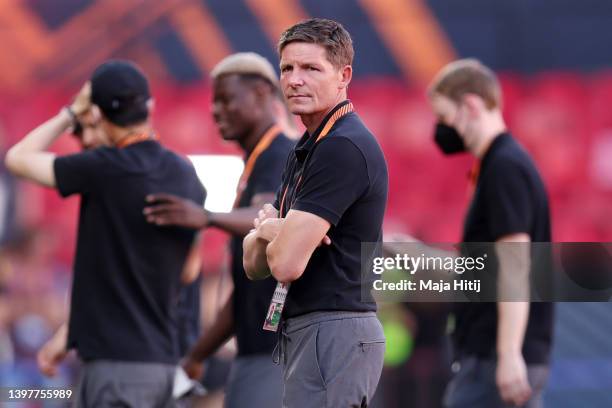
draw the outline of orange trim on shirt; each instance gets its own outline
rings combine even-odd
[[[354,111],[354,107],[352,103],[348,103],[337,110],[327,122],[319,135],[316,140],[317,142],[328,134],[331,129],[337,120],[349,113]]]
[[[350,102],[343,106],[336,111],[327,121],[317,138],[315,142],[319,142],[322,138],[326,137],[329,132],[337,121],[341,118],[349,113],[354,111],[354,105]],[[286,196],[289,184],[285,187],[280,204],[279,215],[283,218],[283,210]],[[301,174],[296,184],[294,191],[297,193],[299,187],[302,180]]]
[[[477,185],[478,179],[480,174],[480,170],[481,164],[480,160],[476,160],[478,161],[475,161],[468,173],[468,181],[469,179],[468,188],[468,198],[472,197]]]
[[[281,130],[279,126],[275,124],[264,133],[253,150],[246,163],[238,184],[236,196],[234,203],[233,208],[237,208],[242,194],[246,188],[249,179],[257,160],[261,154],[281,132]]]
[[[141,133],[128,136],[116,143],[116,148],[124,148],[133,144],[148,140],[156,140],[157,138],[154,132],[146,132],[145,133]]]

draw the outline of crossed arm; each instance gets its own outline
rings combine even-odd
[[[255,221],[255,227],[245,238],[243,242],[244,256],[243,260],[245,270],[248,277],[253,280],[262,279],[271,275],[279,282],[287,283],[299,279],[303,273],[314,251],[322,244],[330,245],[330,241],[326,234],[330,227],[330,223],[319,216],[306,212],[297,210],[290,210],[285,219],[278,218],[278,212],[271,204],[266,204]]]

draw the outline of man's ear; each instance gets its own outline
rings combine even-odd
[[[349,84],[352,79],[352,66],[350,65],[346,65],[339,71],[340,79],[339,89],[347,89]]]
[[[149,98],[146,103],[147,109],[150,117],[152,115],[155,109],[155,99],[153,98]]]
[[[470,117],[474,117],[479,116],[482,111],[486,109],[484,101],[481,97],[475,94],[471,93],[466,93],[462,98],[463,102],[467,108]]]
[[[252,89],[254,93],[256,99],[260,106],[271,96],[271,86],[267,83],[262,82],[264,81],[258,81],[252,84]]]
[[[92,117],[92,121],[93,123],[97,123],[101,121],[103,119],[103,115],[101,110],[98,105],[92,104],[90,110]]]

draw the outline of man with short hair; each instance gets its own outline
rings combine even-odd
[[[202,361],[213,355],[233,334],[237,340],[237,356],[233,362],[225,392],[225,406],[231,408],[248,407],[282,407],[282,377],[279,367],[269,359],[277,340],[275,334],[261,330],[261,316],[265,314],[275,287],[273,280],[252,282],[247,279],[242,263],[242,240],[252,227],[253,221],[264,202],[272,201],[279,185],[287,156],[295,144],[282,133],[277,123],[276,103],[279,90],[278,79],[273,67],[266,59],[255,53],[238,53],[229,56],[218,63],[211,73],[213,81],[213,116],[223,139],[236,142],[245,151],[245,169],[239,183],[234,209],[228,213],[210,213],[184,199],[165,195],[151,197],[152,206],[145,210],[151,222],[161,225],[176,225],[197,229],[215,227],[232,234],[231,245],[233,291],[210,328],[201,337],[189,353],[184,363],[185,369],[192,378],[200,379],[203,368]]]
[[[150,121],[151,100],[147,79],[139,68],[130,62],[113,60],[98,66],[82,93],[83,97],[29,133],[25,138],[10,149],[6,156],[7,167],[15,174],[49,187],[57,188],[62,197],[78,193],[82,198],[68,332],[68,348],[75,348],[84,362],[79,390],[76,394],[77,406],[105,406],[156,407],[173,405],[172,390],[179,352],[175,316],[181,273],[195,236],[193,231],[179,228],[161,229],[147,222],[142,213],[146,195],[156,191],[172,193],[203,204],[204,191],[191,164],[157,143]],[[109,146],[59,158],[46,150],[55,139],[91,109],[94,120],[98,120]]]
[[[448,388],[445,403],[449,408],[522,406],[534,408],[542,406],[541,392],[546,382],[553,329],[553,308],[551,303],[528,303],[530,266],[533,256],[529,250],[529,242],[551,242],[551,229],[547,194],[537,168],[528,154],[508,132],[501,113],[501,89],[494,73],[476,60],[468,59],[453,62],[442,69],[429,87],[429,100],[438,120],[435,132],[435,142],[446,155],[466,151],[477,157],[478,171],[471,203],[464,223],[463,242],[495,242],[498,261],[499,302],[495,303],[456,303],[453,339],[456,361],[453,367],[455,374]],[[505,297],[508,287],[521,289]],[[510,258],[512,251],[519,258]]]
[[[282,89],[292,113],[299,115],[307,130],[288,159],[281,187],[276,196],[274,206],[266,205],[255,222],[255,229],[243,240],[245,271],[251,279],[262,279],[272,275],[279,283],[267,315],[259,317],[269,330],[278,330],[278,313],[282,310],[281,334],[279,344],[280,358],[283,362],[284,396],[283,407],[365,407],[370,403],[381,374],[385,340],[381,325],[376,316],[376,305],[371,296],[362,299],[361,261],[361,243],[380,242],[382,222],[387,200],[388,177],[385,159],[378,143],[354,111],[352,103],[347,98],[347,89],[352,77],[353,46],[349,33],[337,22],[325,19],[310,19],[291,27],[282,34],[279,44]]]

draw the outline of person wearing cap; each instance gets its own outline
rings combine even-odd
[[[211,356],[234,334],[237,341],[237,355],[232,365],[225,393],[225,407],[236,408],[249,407],[282,407],[282,380],[280,368],[270,358],[277,339],[275,334],[261,330],[261,316],[265,315],[269,301],[275,289],[275,281],[250,282],[246,277],[242,261],[242,240],[252,227],[253,220],[264,203],[273,200],[276,191],[280,185],[283,168],[294,143],[286,137],[277,123],[276,102],[279,91],[278,78],[271,64],[263,57],[254,53],[236,53],[219,62],[211,72],[213,83],[213,117],[223,139],[236,142],[245,153],[245,168],[239,183],[234,209],[228,213],[211,213],[184,199],[166,195],[151,196],[151,207],[145,210],[151,222],[160,225],[175,225],[198,229],[213,227],[231,233],[231,272],[233,283],[233,291],[219,313],[215,321],[197,342],[185,359],[184,368],[192,378],[200,379],[203,368],[202,361]]]
[[[300,116],[306,131],[288,158],[282,183],[273,205],[266,205],[255,221],[254,229],[244,240],[244,266],[249,278],[256,280],[272,276],[279,282],[267,314],[258,316],[267,330],[280,331],[279,349],[275,356],[283,367],[284,392],[283,407],[365,407],[370,404],[382,371],[385,342],[382,327],[376,315],[376,304],[368,291],[362,296],[362,286],[367,284],[361,273],[361,259],[373,256],[368,249],[362,254],[362,242],[381,242],[383,218],[387,202],[388,176],[385,158],[377,141],[355,112],[352,104],[347,98],[347,89],[352,77],[353,46],[349,33],[337,22],[325,19],[310,19],[293,26],[283,33],[279,42],[281,86],[292,113]]]
[[[63,323],[56,331],[52,337],[40,348],[37,354],[37,363],[40,370],[44,375],[51,377],[55,376],[57,372],[57,367],[66,357],[68,353],[67,345],[68,339],[68,323]],[[94,119],[90,109],[79,115],[78,119],[74,121],[70,132],[78,142],[83,151],[107,145],[108,141],[106,136],[99,125],[99,121]],[[80,100],[85,106],[89,105],[90,87],[84,87],[75,98],[75,103]],[[55,127],[49,136],[55,138],[60,136],[66,129],[59,127]],[[73,111],[78,111],[76,108],[72,107]]]
[[[74,103],[32,131],[9,150],[5,160],[8,168],[15,174],[45,186],[56,188],[62,196],[81,195],[81,205],[67,338],[68,348],[75,348],[83,363],[80,384],[75,396],[76,406],[124,406],[153,407],[173,405],[172,389],[179,355],[175,315],[176,302],[182,271],[195,237],[195,231],[180,228],[162,229],[148,223],[142,213],[146,195],[156,191],[172,193],[203,204],[205,192],[189,162],[161,146],[157,141],[150,122],[151,98],[147,79],[138,67],[127,61],[111,60],[99,66]],[[99,122],[108,146],[58,158],[47,149],[59,135],[74,125],[87,111]]]
[[[179,354],[184,355],[193,344],[199,334],[200,324],[200,294],[201,276],[199,272],[201,265],[201,259],[199,253],[199,247],[196,239],[182,273],[181,280],[182,285],[177,302],[177,313],[179,337]],[[46,376],[53,377],[57,372],[57,367],[67,356],[68,327],[67,323],[63,323],[43,346],[39,350],[37,354],[37,364],[41,372]],[[100,121],[95,119],[90,109],[81,115],[75,123],[71,132],[83,151],[109,145],[106,136],[100,125]],[[88,88],[84,88],[76,98],[88,98]],[[51,136],[59,137],[64,130],[57,128],[57,134]]]

